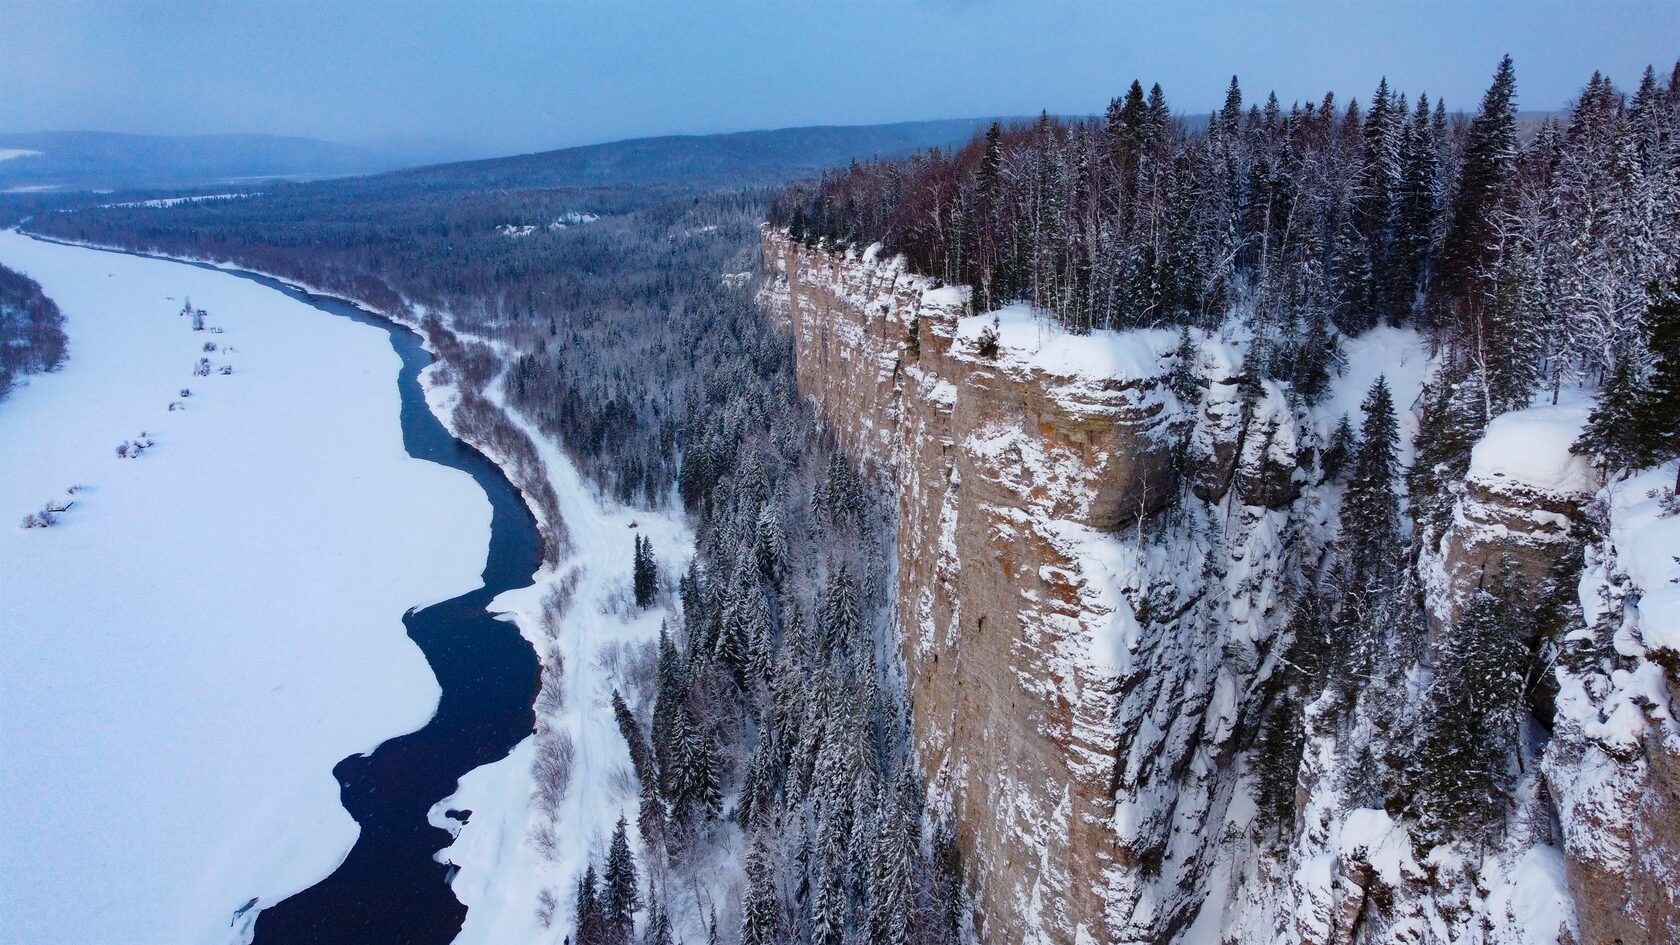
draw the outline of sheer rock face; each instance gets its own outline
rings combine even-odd
[[[1581,653],[1554,661],[1558,690],[1552,737],[1523,770],[1499,843],[1455,842],[1424,852],[1413,826],[1348,792],[1372,762],[1326,700],[1307,702],[1292,826],[1280,837],[1256,821],[1256,769],[1246,761],[1288,633],[1287,586],[1330,553],[1340,488],[1317,473],[1318,422],[1273,381],[1243,384],[1237,346],[1204,333],[1184,403],[1167,386],[1174,332],[1055,338],[1017,320],[996,346],[980,344],[990,319],[965,318],[966,293],[905,272],[902,263],[808,248],[767,230],[765,304],[794,342],[798,386],[854,458],[889,480],[898,502],[896,617],[914,738],[932,813],[954,826],[984,941],[1063,944],[1227,941],[1232,943],[1659,942],[1680,920],[1679,730],[1672,702],[1679,631],[1656,615],[1676,609],[1653,591],[1674,575],[1630,569],[1631,547],[1652,543],[1644,483],[1613,503],[1608,536],[1586,546]],[[1445,536],[1420,561],[1431,630],[1449,627],[1500,553],[1537,589],[1580,542],[1595,486],[1569,471],[1568,436],[1553,436],[1541,481],[1516,476],[1540,448],[1517,423],[1514,448],[1480,449]]]
[[[1116,782],[1123,767],[1116,727],[1123,675],[1114,656],[1114,625],[1133,622],[1129,606],[1088,579],[1083,541],[1095,534],[1120,533],[1163,505],[1173,491],[1170,451],[1156,439],[1171,410],[1155,376],[1125,381],[1049,373],[1006,351],[989,358],[957,337],[966,295],[882,261],[810,250],[771,232],[765,240],[767,263],[777,279],[764,294],[769,308],[791,330],[800,388],[853,456],[892,477],[898,493],[898,618],[915,742],[932,803],[951,817],[976,896],[984,940],[999,942],[1113,940],[1110,912],[1131,913],[1136,903],[1118,903],[1107,873],[1135,865],[1114,827]]]
[[[1583,505],[1591,498],[1590,494],[1540,490],[1518,483],[1474,478],[1468,479],[1454,509],[1453,520],[1443,536],[1431,578],[1431,622],[1433,632],[1455,621],[1476,590],[1499,566],[1501,559],[1508,561],[1527,587],[1538,592],[1559,560],[1580,542],[1573,529],[1581,521]]]

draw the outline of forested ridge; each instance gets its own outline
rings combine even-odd
[[[981,312],[1018,299],[1030,302],[1073,331],[1172,325],[1215,327],[1239,311],[1255,337],[1248,354],[1258,374],[1289,381],[1309,399],[1321,391],[1336,332],[1354,336],[1380,323],[1420,327],[1447,356],[1452,383],[1469,380],[1486,418],[1569,381],[1613,379],[1619,363],[1638,376],[1650,362],[1643,317],[1650,285],[1673,275],[1680,235],[1680,64],[1665,78],[1648,68],[1631,95],[1595,73],[1566,114],[1518,127],[1516,69],[1507,57],[1472,117],[1449,113],[1444,102],[1378,85],[1367,102],[1265,103],[1247,105],[1237,78],[1205,128],[1190,128],[1174,117],[1159,84],[1146,91],[1137,82],[1099,118],[996,126],[955,152],[931,151],[907,160],[857,163],[780,196],[770,218],[802,239],[844,246],[880,241],[922,273],[972,287]]]
[[[1278,576],[1287,626],[1249,734],[1259,835],[1283,856],[1302,828],[1304,786],[1327,777],[1341,806],[1382,810],[1406,823],[1420,841],[1489,852],[1523,835],[1512,820],[1543,816],[1517,796],[1523,772],[1538,762],[1553,721],[1560,663],[1590,674],[1633,665],[1606,657],[1630,591],[1595,615],[1579,606],[1583,553],[1603,555],[1608,511],[1590,504],[1567,553],[1541,578],[1518,573],[1515,544],[1495,550],[1462,606],[1444,604],[1442,540],[1466,496],[1472,449],[1499,415],[1585,393],[1598,403],[1574,447],[1610,482],[1680,455],[1680,64],[1665,81],[1649,68],[1630,95],[1595,73],[1565,114],[1519,125],[1515,66],[1505,58],[1473,116],[1452,116],[1442,102],[1378,87],[1368,102],[1247,105],[1234,78],[1223,108],[1198,129],[1174,118],[1161,89],[1136,83],[1099,118],[995,125],[962,149],[844,167],[779,195],[770,222],[811,248],[856,256],[874,242],[924,276],[969,287],[974,313],[1027,302],[1039,317],[1072,334],[1177,326],[1184,338],[1166,380],[1178,400],[1196,405],[1199,339],[1236,340],[1243,357],[1236,431],[1252,431],[1269,388],[1282,391],[1301,428],[1302,470],[1334,505],[1321,554],[1309,532],[1295,538],[1303,559]],[[1342,345],[1381,326],[1418,331],[1430,349],[1432,366],[1418,400],[1399,403],[1385,378],[1377,377],[1358,412],[1321,441],[1306,421],[1342,367]],[[1191,440],[1188,422],[1174,453],[1191,475],[1218,462]],[[1167,518],[1199,499],[1222,500],[1185,484]],[[1415,445],[1400,432],[1401,413],[1418,414]],[[980,358],[996,357],[996,334],[981,334]]]

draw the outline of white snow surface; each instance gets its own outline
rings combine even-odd
[[[222,943],[250,935],[233,912],[254,897],[269,905],[336,869],[357,835],[330,770],[341,759],[426,723],[439,691],[421,652],[404,634],[403,612],[478,587],[489,535],[490,505],[467,474],[407,457],[399,429],[398,360],[384,332],[324,313],[248,280],[181,264],[37,242],[11,231],[0,233],[0,261],[35,278],[65,312],[71,358],[61,371],[33,378],[0,406],[0,527],[0,797],[5,798],[0,857],[11,875],[0,890],[5,939],[22,943]],[[15,522],[50,499],[76,501],[52,529],[19,529]],[[221,332],[194,332],[178,313],[187,294]],[[155,443],[136,459],[118,459],[113,448],[145,431]],[[234,373],[194,376],[200,356]]]
[[[1162,359],[1174,352],[1179,340],[1178,332],[1161,329],[1140,329],[1127,331],[1097,330],[1080,336],[1062,329],[1048,313],[1036,312],[1029,304],[1017,303],[987,313],[962,317],[957,328],[957,343],[972,347],[988,327],[997,332],[999,352],[1010,354],[1026,365],[1050,374],[1105,379],[1140,379],[1158,376],[1164,368]],[[958,293],[959,289],[948,287],[927,293]]]
[[[128,207],[167,208],[183,204],[197,203],[239,199],[260,194],[238,193],[223,193],[219,194],[194,195],[107,204],[101,208],[124,208]]]
[[[1359,430],[1363,419],[1362,403],[1377,378],[1383,376],[1393,398],[1400,433],[1398,455],[1402,465],[1409,465],[1414,455],[1419,413],[1417,402],[1428,375],[1430,360],[1426,343],[1416,330],[1383,325],[1356,337],[1341,339],[1343,366],[1330,380],[1325,398],[1315,409],[1319,424],[1318,433],[1326,443],[1340,418],[1346,415],[1355,431]]]
[[[1644,471],[1616,485],[1610,493],[1611,538],[1616,549],[1618,563],[1640,593],[1637,606],[1640,637],[1645,647],[1680,653],[1680,514],[1665,514],[1661,497],[1676,481],[1674,461]]]
[[[610,696],[616,687],[645,720],[653,694],[640,686],[651,678],[652,656],[662,620],[680,625],[674,586],[693,554],[694,534],[681,512],[638,510],[619,505],[586,482],[560,446],[505,403],[498,382],[484,392],[534,443],[556,493],[569,542],[557,567],[539,572],[534,585],[499,594],[490,609],[510,616],[540,655],[557,647],[564,665],[563,701],[540,723],[567,734],[575,750],[569,786],[552,816],[538,807],[533,769],[537,735],[526,738],[505,758],[467,773],[454,794],[433,807],[431,822],[457,836],[437,857],[459,867],[451,888],[469,910],[456,945],[485,945],[558,940],[574,926],[572,912],[576,883],[592,860],[601,869],[617,819],[624,816],[645,882],[647,859],[637,831],[639,792],[626,744],[614,715]],[[703,940],[702,913],[687,897],[717,894],[725,884],[739,881],[739,868],[726,862],[698,887],[668,888],[678,940]],[[646,610],[636,608],[630,584],[633,536],[649,538],[661,570],[662,600]],[[571,602],[556,625],[544,622],[544,600],[558,587],[571,586]],[[435,409],[446,412],[455,392],[425,376]],[[538,902],[545,890],[559,903],[546,927],[539,917]],[[465,826],[443,815],[452,808],[472,811]],[[554,837],[554,848],[545,852],[532,840],[540,832]],[[739,835],[730,827],[720,838],[727,854]]]
[[[43,152],[31,149],[11,148],[0,148],[0,162],[19,158],[35,156],[42,156]]]
[[[1564,391],[1557,405],[1543,405],[1505,413],[1493,419],[1472,452],[1469,478],[1494,485],[1516,485],[1557,494],[1590,494],[1598,489],[1598,476],[1587,457],[1573,454],[1570,450],[1585,424],[1592,406],[1591,400],[1575,391]]]

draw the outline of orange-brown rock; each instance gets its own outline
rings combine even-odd
[[[853,456],[891,478],[898,498],[898,630],[907,672],[914,744],[934,808],[951,819],[976,898],[977,920],[986,942],[1113,941],[1111,913],[1128,917],[1137,903],[1112,903],[1110,870],[1136,870],[1137,852],[1125,848],[1114,829],[1116,782],[1124,763],[1114,724],[1122,683],[1112,628],[1133,620],[1128,598],[1087,575],[1080,542],[1125,533],[1172,495],[1170,452],[1157,441],[1165,410],[1157,375],[1119,379],[1055,373],[1003,350],[991,359],[957,340],[966,295],[878,259],[813,250],[768,231],[763,248],[773,277],[764,301],[793,337],[799,388]]]

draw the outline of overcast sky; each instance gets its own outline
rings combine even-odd
[[[1473,108],[1501,53],[1514,55],[1523,109],[1557,108],[1599,68],[1626,88],[1650,62],[1666,77],[1680,51],[1680,1],[1656,0],[1385,2],[1079,3],[954,0],[896,3],[615,2],[611,3],[407,2],[0,0],[0,131],[89,129],[155,133],[267,132],[352,141],[397,138],[460,142],[485,155],[647,135],[1004,114],[1095,112],[1135,77],[1161,83],[1175,111],[1204,112],[1218,103],[1233,72],[1253,100],[1274,88],[1282,99],[1317,99],[1327,89],[1365,99],[1382,75],[1399,89],[1445,96],[1450,107]]]

